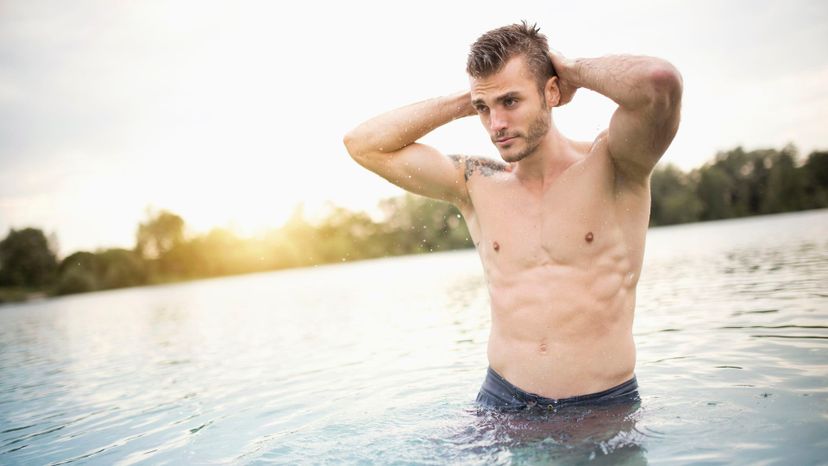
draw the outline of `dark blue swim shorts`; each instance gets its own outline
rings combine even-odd
[[[595,405],[603,405],[628,402],[635,402],[640,400],[636,376],[631,379],[619,385],[600,392],[558,399],[553,399],[526,392],[515,386],[489,367],[484,381],[476,400],[479,405],[489,408],[505,411],[517,411],[532,408],[538,408],[552,410],[568,406]]]

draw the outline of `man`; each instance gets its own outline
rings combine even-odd
[[[380,115],[358,126],[344,138],[349,154],[361,165],[408,191],[455,204],[463,214],[482,261],[490,295],[492,324],[488,347],[489,370],[477,399],[482,405],[505,409],[521,409],[537,405],[550,408],[579,403],[597,403],[638,397],[634,368],[636,356],[632,331],[636,287],[641,269],[650,207],[649,177],[655,164],[670,144],[678,128],[682,80],[676,68],[661,59],[633,55],[571,60],[549,50],[545,36],[525,22],[488,31],[472,45],[467,64],[471,91],[417,103]],[[571,141],[557,130],[551,108],[568,103],[581,86],[600,93],[619,104],[608,125],[592,142]],[[477,114],[504,162],[469,156],[444,156],[437,149],[415,142],[428,132],[453,120]]]

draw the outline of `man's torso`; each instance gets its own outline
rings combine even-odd
[[[529,190],[510,170],[495,170],[486,175],[480,170],[469,177],[467,183],[472,205],[461,207],[482,262],[491,298],[492,324],[488,352],[490,366],[509,381],[524,390],[553,399],[597,392],[629,380],[634,375],[635,349],[632,333],[636,286],[640,272],[649,213],[649,190],[646,185],[624,186],[624,180],[619,178],[607,151],[605,138],[599,138],[594,145],[574,144],[571,149],[576,162],[567,167],[542,189]]]

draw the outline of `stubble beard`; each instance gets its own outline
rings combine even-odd
[[[517,135],[525,139],[525,147],[519,153],[512,155],[505,155],[501,152],[501,156],[507,163],[513,163],[518,162],[535,153],[541,143],[543,138],[550,128],[550,116],[547,109],[544,104],[538,116],[530,125],[525,137]]]

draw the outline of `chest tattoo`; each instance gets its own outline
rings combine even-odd
[[[483,176],[489,177],[498,172],[506,171],[506,164],[498,161],[486,158],[456,155],[449,155],[448,157],[453,161],[456,167],[464,166],[464,177],[467,182],[476,171]]]

